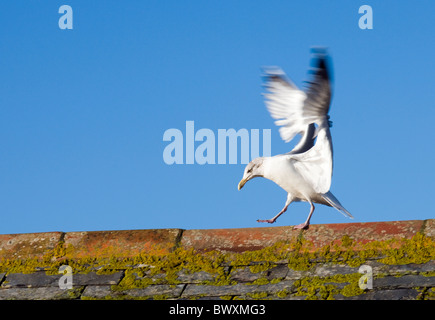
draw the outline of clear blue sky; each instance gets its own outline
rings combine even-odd
[[[331,190],[358,222],[435,218],[432,204],[435,175],[435,153],[433,120],[435,116],[435,26],[434,21],[435,1],[320,1],[77,1],[8,1],[0,3],[0,233],[167,228],[233,228],[266,226],[255,221],[273,217],[285,203],[286,193],[272,182],[259,178],[248,182],[242,191],[236,190],[245,165],[166,165],[163,160],[163,133],[171,127],[185,131],[186,120],[195,120],[195,129],[272,129],[272,155],[287,152],[292,145],[283,142],[263,103],[260,66],[280,65],[298,86],[307,78],[311,45],[329,46],[334,68],[334,92],[330,115],[333,122],[334,168]],[[305,221],[310,206],[305,203],[296,203],[274,225],[294,225]],[[311,223],[352,223],[333,208],[317,205]],[[373,7],[373,30],[360,30],[358,9],[363,3]],[[59,30],[59,6],[69,4],[73,10],[73,30]]]

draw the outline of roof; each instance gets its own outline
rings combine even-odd
[[[401,299],[435,299],[435,273],[435,219],[423,220],[311,225],[309,230],[293,230],[292,226],[228,229],[205,229],[199,230],[165,229],[63,232],[50,232],[0,235],[0,299],[227,299]]]

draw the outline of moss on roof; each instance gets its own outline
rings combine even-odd
[[[302,272],[302,276],[294,281],[291,287],[287,287],[275,293],[274,298],[284,298],[291,294],[309,299],[332,299],[335,295],[350,296],[364,294],[364,290],[359,288],[358,283],[361,274],[357,272],[320,277],[309,272],[319,264],[338,264],[355,268],[369,261],[376,261],[384,265],[420,264],[435,260],[435,246],[433,240],[420,232],[409,239],[395,239],[362,243],[354,241],[350,235],[343,236],[341,241],[328,244],[314,250],[309,242],[300,237],[295,241],[287,242],[281,241],[263,249],[238,253],[225,253],[217,251],[199,252],[191,248],[179,247],[168,253],[148,251],[131,257],[113,256],[96,258],[92,256],[76,258],[70,254],[76,249],[70,244],[66,245],[62,240],[41,258],[17,259],[0,259],[0,273],[22,273],[26,274],[43,271],[48,275],[58,275],[60,265],[69,265],[77,273],[95,272],[100,275],[123,271],[124,275],[120,282],[110,287],[113,293],[120,293],[109,298],[126,298],[125,292],[134,289],[143,289],[153,285],[166,285],[175,286],[183,282],[179,275],[193,275],[202,272],[208,276],[196,281],[193,285],[222,286],[230,286],[238,283],[233,277],[236,271],[248,266],[251,273],[259,276],[253,281],[242,284],[263,287],[269,284],[279,284],[284,278],[269,279],[267,274],[278,265],[286,265],[291,270]],[[265,299],[271,295],[267,292],[260,291],[242,295],[250,299]],[[422,289],[428,297],[433,295],[433,288]],[[162,298],[166,296],[161,294],[152,296],[156,298]]]

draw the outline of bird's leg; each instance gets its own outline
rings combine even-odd
[[[287,209],[288,205],[286,205],[277,215],[270,219],[264,220],[262,220],[258,219],[257,222],[261,222],[274,223],[278,217],[284,213]]]
[[[294,226],[293,230],[294,229],[307,229],[309,228],[310,220],[315,208],[313,203],[311,201],[310,203],[311,207],[309,215],[308,215],[307,219],[304,223]]]
[[[277,215],[270,219],[264,220],[262,220],[258,219],[257,222],[258,222],[274,223],[275,222],[277,218],[285,212],[292,201],[293,198],[292,197],[289,193],[287,199],[285,206],[284,207]]]

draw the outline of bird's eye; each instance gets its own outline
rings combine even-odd
[[[252,168],[248,169],[247,173],[248,173],[252,172]]]

